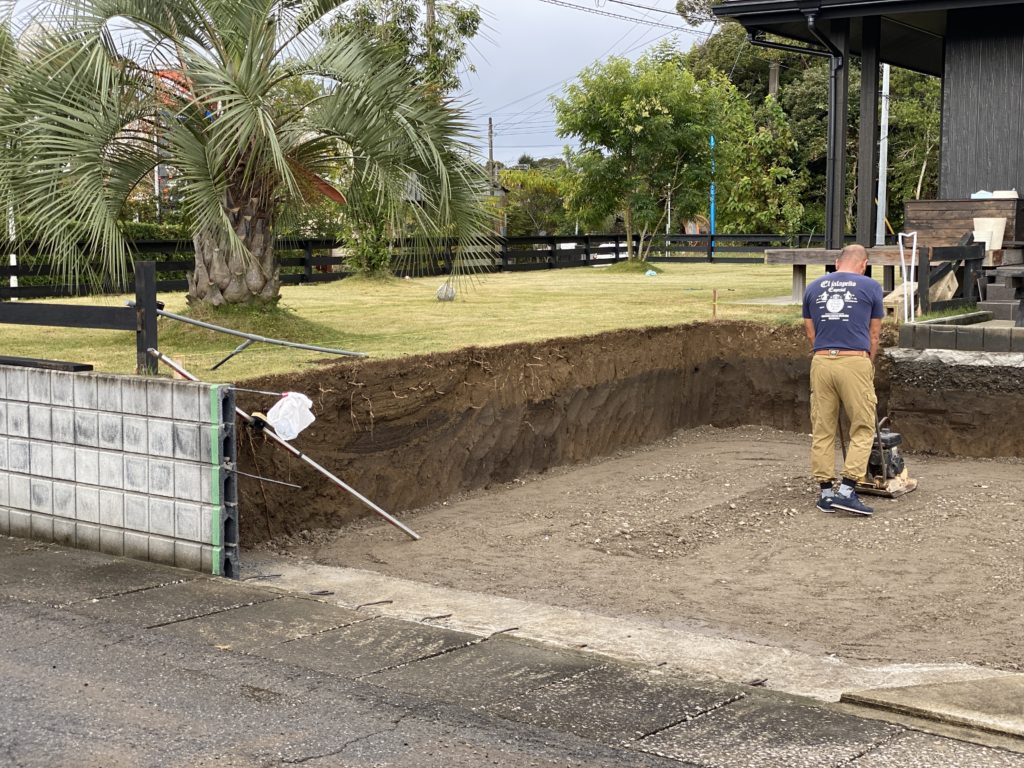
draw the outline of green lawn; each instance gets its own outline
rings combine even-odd
[[[492,345],[598,332],[621,328],[665,325],[712,319],[712,289],[719,289],[718,317],[786,324],[798,321],[800,309],[793,305],[739,303],[756,299],[787,296],[791,289],[791,270],[789,266],[666,264],[658,277],[610,272],[600,268],[580,268],[482,276],[461,283],[456,301],[443,304],[434,298],[441,278],[381,281],[349,279],[334,283],[284,288],[281,307],[288,311],[258,314],[234,312],[203,317],[219,324],[293,341],[366,352],[375,357],[392,357],[478,345]],[[160,321],[160,348],[205,380],[236,380],[309,366],[323,355],[258,344],[215,371],[208,370],[241,340],[164,319]],[[134,370],[134,339],[131,333],[72,329],[0,325],[0,349],[8,355],[89,362],[101,371],[128,372]],[[184,294],[161,294],[170,312],[184,312]],[[126,298],[105,296],[75,301],[110,306],[122,305]]]

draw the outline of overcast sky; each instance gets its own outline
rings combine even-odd
[[[565,141],[556,137],[549,95],[556,94],[586,66],[615,54],[634,58],[663,37],[678,36],[680,48],[688,49],[699,37],[682,29],[686,23],[674,12],[675,0],[631,0],[627,3],[614,0],[563,0],[586,10],[551,4],[542,0],[475,0],[483,11],[485,30],[474,41],[468,57],[477,71],[463,75],[465,101],[480,129],[481,151],[486,156],[487,116],[494,117],[495,160],[511,165],[524,153],[537,157],[560,156]],[[630,19],[601,16],[597,12],[616,14]],[[636,6],[660,9],[656,13]],[[666,26],[652,26],[643,20]],[[681,27],[676,31],[665,27]]]

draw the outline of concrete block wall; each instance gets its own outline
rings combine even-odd
[[[234,393],[230,387],[166,379],[91,373],[76,373],[0,365],[0,533],[47,541],[233,577],[238,575],[238,513],[236,476],[230,471],[235,465]]]

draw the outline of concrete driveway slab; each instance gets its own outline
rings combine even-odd
[[[604,662],[600,658],[554,649],[525,641],[499,638],[483,641],[447,654],[366,678],[367,682],[396,690],[417,693],[445,701],[456,702],[463,708],[480,708],[514,697],[520,696],[547,684],[572,677],[601,666]]]
[[[826,708],[791,702],[784,708],[779,708],[780,698],[749,694],[743,699],[690,721],[668,729],[640,741],[637,748],[673,758],[692,761],[709,768],[831,768],[847,762],[903,732],[902,728],[876,721],[872,722],[835,712]]]
[[[247,653],[317,634],[373,618],[367,615],[302,597],[285,596],[274,600],[244,606],[183,622],[177,622],[156,628],[152,631],[160,636],[182,638],[233,651]]]
[[[393,668],[457,648],[478,640],[477,636],[445,629],[407,623],[385,618],[372,618],[372,620],[356,623],[312,636],[253,651],[263,657],[303,666],[310,669],[347,678],[356,678],[379,670]]]
[[[1024,768],[1024,755],[915,732],[907,732],[860,757],[850,764],[851,768],[948,768],[962,766],[966,768]]]
[[[607,744],[628,743],[720,707],[744,694],[739,687],[712,681],[686,680],[657,671],[615,664],[587,671],[486,707],[490,711],[508,719],[571,733]]]

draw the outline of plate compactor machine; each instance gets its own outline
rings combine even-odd
[[[902,435],[883,427],[887,419],[882,419],[877,425],[874,445],[869,458],[867,476],[855,487],[858,493],[880,496],[888,498],[897,498],[916,489],[918,484],[917,480],[909,477],[904,458],[899,449],[902,442]]]

